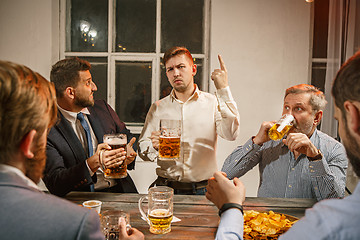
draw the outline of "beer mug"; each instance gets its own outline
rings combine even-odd
[[[293,125],[294,118],[292,115],[288,114],[284,114],[281,118],[280,120],[279,120],[269,129],[268,134],[271,140],[277,141],[283,138],[285,134],[287,134]]]
[[[121,166],[109,168],[105,168],[103,161],[103,151],[101,151],[100,154],[100,160],[104,174],[105,178],[117,179],[124,178],[127,176],[127,166],[124,160]],[[107,134],[103,136],[103,142],[108,144],[111,148],[112,149],[124,148],[126,150],[127,141],[127,137],[126,134],[121,134],[115,133],[117,134]]]
[[[107,210],[102,213],[101,218],[101,229],[104,235],[106,240],[118,240],[119,238],[119,230],[120,232],[119,225],[119,218],[121,217],[125,218],[126,228],[128,232],[131,228],[130,221],[130,214],[122,210]]]
[[[164,186],[157,186],[149,189],[148,196],[142,196],[139,200],[138,207],[139,205],[139,210],[142,216],[148,223],[150,227],[150,232],[156,234],[163,234],[167,233],[171,231],[171,223],[173,216],[173,197],[174,191],[172,188]],[[143,209],[142,202],[143,204],[144,199],[148,199],[148,210],[146,215]]]
[[[177,120],[161,119],[160,122],[160,131],[161,131],[159,139],[159,159],[162,160],[174,160],[179,159],[180,151],[180,147],[181,125],[181,121]]]

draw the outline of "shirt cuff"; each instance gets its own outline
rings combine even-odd
[[[310,174],[313,175],[321,176],[322,175],[326,175],[327,173],[324,165],[322,160],[318,160],[316,161],[309,161],[309,166]]]
[[[89,166],[87,160],[85,162],[88,169],[89,173],[91,177],[96,173],[94,171],[93,173]]]
[[[217,89],[215,93],[218,99],[222,99],[224,102],[233,101],[234,101],[234,100],[231,93],[230,88],[229,86],[226,87],[221,89]]]
[[[243,151],[246,153],[251,151],[252,150],[258,151],[261,147],[261,146],[254,143],[253,142],[253,137],[251,137],[243,146]]]

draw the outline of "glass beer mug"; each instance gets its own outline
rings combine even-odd
[[[161,119],[160,122],[160,131],[161,131],[159,139],[159,159],[162,160],[174,160],[179,159],[180,153],[180,147],[181,125],[181,121],[177,120]]]
[[[103,151],[101,151],[100,154],[100,160],[104,174],[105,178],[116,179],[125,178],[127,175],[127,166],[124,160],[120,166],[117,167],[107,168],[106,169],[103,163]],[[105,134],[103,137],[103,142],[108,144],[111,148],[112,149],[124,148],[126,152],[127,138],[126,134],[121,134],[117,133],[115,134]]]
[[[284,114],[280,119],[281,120],[278,121],[269,129],[268,134],[269,138],[275,141],[281,140],[284,136],[290,130],[293,125],[294,118],[292,115],[288,114]]]
[[[142,217],[146,220],[150,227],[150,232],[156,234],[163,234],[167,233],[171,231],[171,222],[173,218],[173,197],[174,191],[172,188],[164,186],[157,186],[149,189],[148,196],[142,196],[139,200],[138,206]],[[145,199],[148,199],[148,210],[146,215],[145,213],[142,204]]]

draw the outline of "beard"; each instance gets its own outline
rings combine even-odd
[[[45,169],[46,159],[46,137],[45,139],[45,143],[41,138],[41,136],[37,134],[36,139],[33,141],[37,144],[34,146],[34,157],[30,159],[28,158],[25,163],[25,175],[35,183],[38,184],[43,175],[44,167]]]
[[[177,85],[179,86],[174,86],[174,88],[177,92],[181,92],[182,93],[183,91],[184,93],[187,88],[185,85]]]
[[[348,128],[347,121],[345,121],[345,132],[347,137],[342,139],[343,141],[344,146],[346,150],[346,153],[350,162],[352,166],[354,171],[359,178],[360,176],[360,152],[359,154],[360,145],[350,133],[349,129]]]
[[[88,97],[79,96],[75,98],[74,103],[74,104],[83,108],[89,107],[94,105],[94,99],[89,97]]]
[[[302,133],[308,136],[309,136],[309,135],[313,129],[313,121],[308,121],[301,124],[299,124],[296,122],[294,123],[294,127],[290,130],[293,130],[290,132]]]

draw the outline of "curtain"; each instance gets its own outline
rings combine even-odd
[[[355,49],[354,42],[356,26],[356,0],[329,0],[329,13],[328,36],[327,61],[325,84],[325,95],[328,103],[325,109],[320,130],[335,138],[338,138],[337,127],[337,121],[333,118],[334,114],[334,103],[331,94],[331,89],[333,80],[335,77],[337,72],[345,61],[355,53]]]
[[[343,63],[356,52],[356,45],[354,41],[356,33],[356,16],[357,12],[356,0],[330,0],[329,5],[329,14],[328,37],[327,62],[325,85],[325,95],[328,102],[322,119],[321,130],[334,138],[338,138],[337,127],[338,127],[337,122],[333,117],[334,113],[334,103],[331,94],[331,89],[333,80],[335,77],[337,72]],[[358,178],[351,168],[350,164],[347,173],[347,180],[346,187],[352,192],[357,184]]]
[[[341,65],[341,55],[342,41],[342,22],[343,4],[344,0],[330,0],[329,5],[329,12],[328,35],[327,64],[326,69],[325,86],[324,88],[325,92],[325,96],[328,102],[325,109],[324,114],[322,119],[321,130],[322,131],[335,138],[337,138],[337,121],[333,118],[334,114],[334,105],[333,100],[331,94],[331,90],[332,82],[335,76]]]

